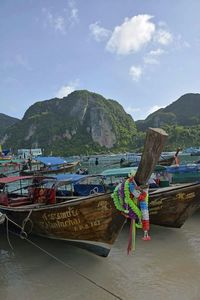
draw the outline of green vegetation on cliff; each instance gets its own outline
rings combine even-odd
[[[3,129],[1,139],[4,147],[10,147],[15,150],[22,148],[41,148],[45,150],[44,154],[62,155],[66,156],[71,155],[102,153],[134,152],[142,150],[146,133],[147,127],[162,127],[169,135],[165,148],[166,151],[174,150],[178,147],[186,148],[192,146],[200,146],[200,94],[188,94],[184,95],[166,107],[158,110],[150,115],[144,120],[134,122],[131,116],[125,112],[122,106],[115,100],[106,99],[101,95],[84,90],[80,91],[76,91],[61,99],[56,98],[49,100],[37,102],[26,111],[22,120],[20,120],[6,116],[6,124],[0,113],[0,124]]]
[[[45,150],[46,155],[52,152],[55,155],[63,155],[101,153],[105,153],[110,151],[117,152],[130,150],[136,147],[137,132],[135,124],[131,116],[127,114],[119,103],[113,100],[108,100],[97,94],[89,92],[85,91],[76,91],[61,99],[56,98],[49,100],[38,102],[31,106],[26,112],[23,119],[15,126],[8,129],[5,145],[15,149],[24,148],[34,148],[39,147]]]

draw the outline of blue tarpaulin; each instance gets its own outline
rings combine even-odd
[[[3,155],[5,155],[5,156],[11,151],[8,149],[6,149],[2,151]]]
[[[64,158],[58,157],[49,156],[51,157],[45,157],[37,156],[39,157],[35,157],[34,160],[35,160],[44,164],[44,165],[51,166],[59,165],[67,163],[67,162]]]
[[[73,183],[77,182],[82,179],[88,176],[89,175],[85,175],[73,174],[68,173],[64,174],[59,174],[53,177],[57,180],[60,181],[71,181]]]
[[[199,172],[200,170],[200,165],[198,164],[185,164],[187,165],[173,166],[166,167],[166,171],[169,173],[180,173],[195,172]]]

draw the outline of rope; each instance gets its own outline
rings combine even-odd
[[[26,233],[21,226],[20,226],[12,220],[6,216],[7,221],[9,221],[15,225],[19,228],[26,234],[23,238],[21,237],[21,233],[19,234],[10,231],[11,233],[25,240],[29,243],[37,248],[47,255],[55,260],[67,268],[71,269],[74,273],[83,278],[92,284],[99,288],[103,290],[117,299],[122,300],[124,299],[122,298],[113,292],[108,290],[108,289],[99,284],[87,276],[80,272],[75,269],[74,268],[74,267],[69,264],[66,263],[57,257],[41,247],[29,239],[28,240],[27,235]],[[9,243],[12,249],[13,249],[10,243]],[[30,215],[30,212],[29,213]]]
[[[21,238],[27,238],[27,234],[32,232],[33,224],[32,219],[31,221],[30,216],[32,212],[32,210],[30,210],[27,216],[23,221],[22,223],[21,232],[20,234]],[[27,233],[24,229],[26,225],[28,222],[29,221],[31,225],[30,231],[29,229],[29,232]]]
[[[90,194],[93,194],[98,193],[98,187],[94,187],[90,192]]]
[[[13,250],[13,248],[10,241],[9,237],[8,222],[9,221],[7,215],[0,212],[0,224],[4,224],[2,223],[6,222],[6,230],[7,240],[11,249]]]
[[[1,213],[0,211],[0,224],[3,224],[6,218],[6,215]]]
[[[6,217],[6,234],[8,243],[11,249],[14,250],[14,249],[10,241],[9,235],[9,231],[8,226],[9,228],[8,223],[9,225],[9,220],[7,216]]]

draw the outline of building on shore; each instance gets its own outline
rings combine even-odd
[[[40,156],[42,155],[42,149],[40,148],[32,149],[32,148],[30,149],[18,149],[17,154],[19,158],[27,159],[30,158]]]

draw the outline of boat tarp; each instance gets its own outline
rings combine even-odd
[[[123,176],[129,176],[127,175],[132,174],[134,175],[136,173],[137,167],[128,167],[124,168],[116,168],[104,170],[101,174],[103,176],[114,176],[118,177]]]
[[[89,176],[87,175],[81,175],[72,173],[70,174],[71,173],[68,173],[64,174],[59,174],[55,176],[54,175],[54,179],[56,179],[58,181],[66,181],[74,183],[78,182],[78,181],[87,177]]]
[[[0,178],[0,184],[3,183],[1,184],[5,184],[14,182],[22,180],[26,180],[31,179],[34,177],[32,176],[8,176],[10,177],[6,177]]]
[[[37,162],[43,163],[43,164],[48,166],[52,166],[55,165],[53,166],[64,164],[68,163],[67,162],[64,158],[58,157],[45,157],[37,156],[39,157],[35,157],[34,160],[39,161]]]
[[[187,165],[173,166],[166,167],[166,171],[169,173],[182,173],[195,172],[199,172],[200,170],[200,165],[198,164],[185,164]]]

